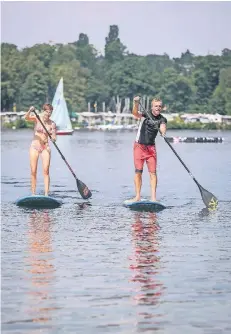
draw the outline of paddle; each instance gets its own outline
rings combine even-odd
[[[199,188],[202,199],[207,208],[212,211],[216,210],[218,205],[218,199],[211,193],[202,187],[192,174],[188,168],[179,156],[178,154],[166,138],[166,137],[161,134],[165,141],[171,149],[182,164]],[[140,104],[144,112],[153,123],[154,123],[152,118],[150,114],[149,115],[149,111],[145,110],[141,103]]]
[[[53,140],[51,136],[45,126],[41,120],[39,115],[37,114],[35,110],[33,110],[37,118],[41,124],[56,148],[64,161],[74,177],[76,181],[78,190],[83,199],[87,199],[91,197],[92,195],[91,191],[88,188],[82,181],[78,179],[70,166],[61,152],[57,145]]]

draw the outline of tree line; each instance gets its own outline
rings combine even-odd
[[[123,105],[128,97],[131,102],[135,94],[152,98],[156,96],[161,97],[169,112],[185,112],[218,113],[224,115],[231,115],[231,50],[226,48],[218,55],[195,56],[188,50],[182,52],[179,58],[170,58],[168,54],[159,55],[155,54],[155,47],[153,47],[153,54],[142,56],[129,52],[119,37],[119,26],[111,25],[105,41],[104,56],[98,52],[90,42],[86,34],[80,33],[77,41],[66,44],[39,44],[19,50],[16,45],[2,42],[1,47],[2,58],[1,63],[1,110],[12,111],[15,107],[18,111],[27,109],[32,104],[38,108],[45,102],[51,103],[60,78],[64,77],[64,93],[69,111],[74,112],[86,111],[88,102],[93,107],[96,103],[100,112],[103,101],[110,110],[115,111],[115,97],[119,96]]]

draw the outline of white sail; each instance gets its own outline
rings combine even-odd
[[[58,132],[59,131],[71,131],[73,130],[71,121],[69,115],[63,91],[63,78],[60,79],[60,80],[57,88],[52,102],[53,110],[51,118],[56,124]]]

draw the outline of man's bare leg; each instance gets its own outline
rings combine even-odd
[[[156,201],[156,195],[157,181],[157,177],[156,173],[150,173],[150,177],[151,191],[151,201]]]
[[[136,172],[135,175],[134,180],[136,196],[133,198],[127,201],[129,202],[133,202],[140,201],[141,197],[141,193],[142,181],[142,172]]]

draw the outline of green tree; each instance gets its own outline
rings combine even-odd
[[[227,48],[226,48],[222,50],[221,60],[222,64],[222,68],[230,67],[231,65],[231,50]]]
[[[210,98],[211,98],[214,91],[219,82],[219,74],[221,67],[220,56],[215,56],[209,55],[204,57],[200,56],[201,57],[195,57],[195,69],[193,72],[193,80],[196,87],[196,104],[200,105],[201,111],[208,111],[208,103]]]
[[[231,67],[227,68],[220,71],[219,82],[219,84],[216,88],[213,94],[213,96],[210,102],[211,110],[214,113],[218,113],[224,115],[226,114],[231,115]]]
[[[51,61],[50,67],[54,65],[54,64],[58,64],[60,65],[69,63],[75,60],[76,60],[76,46],[72,44],[67,44],[69,45],[60,45],[56,47],[56,51],[53,54]]]
[[[162,73],[166,68],[170,68],[173,67],[174,63],[166,53],[163,55],[158,55],[152,54],[145,56],[146,61],[149,67],[151,72],[155,72]]]
[[[119,36],[119,29],[117,25],[110,25],[110,30],[108,36],[107,38],[106,36],[105,53],[105,57],[106,61],[110,64],[123,60],[124,54],[126,48],[121,42]]]
[[[86,101],[88,102],[92,102],[92,103],[96,101],[99,103],[105,102],[108,103],[110,98],[110,95],[109,90],[110,92],[109,86],[106,85],[102,79],[101,80],[96,78],[96,77],[89,75],[88,79],[87,80]]]
[[[96,69],[96,63],[97,51],[94,47],[93,45],[89,44],[89,39],[87,35],[83,33],[81,33],[80,32],[78,41],[73,43],[76,47],[76,59],[79,60],[80,64],[84,67],[90,69],[94,72]]]
[[[179,58],[173,58],[173,59],[175,63],[175,68],[177,71],[178,72],[186,76],[190,76],[194,67],[194,54],[193,54],[187,49],[185,53],[181,53],[181,57]]]
[[[160,76],[156,73],[150,72],[150,68],[144,58],[145,57],[133,56],[128,55],[122,61],[111,65],[106,74],[106,82],[110,88],[110,92],[111,96],[115,95],[119,95],[121,97],[128,97],[133,98],[134,94],[138,94],[142,95],[151,96],[158,94],[160,87]]]
[[[26,109],[30,106],[33,105],[37,108],[41,109],[41,106],[46,102],[47,96],[47,91],[48,89],[47,82],[42,73],[38,71],[34,71],[34,72],[30,74],[27,76],[25,81],[20,90],[21,100],[21,104],[22,108]]]
[[[37,105],[35,106],[41,105],[44,103],[49,101],[49,88],[50,82],[49,73],[49,69],[45,67],[44,62],[40,61],[35,54],[32,53],[27,56],[22,63],[21,68],[21,78],[22,84],[19,90],[20,100],[20,105],[22,109],[30,105],[36,101]],[[36,97],[36,89],[38,89],[37,98]],[[38,82],[31,83],[33,80]],[[38,101],[40,98],[40,102]],[[27,90],[32,90],[30,91]]]
[[[87,87],[87,79],[89,75],[89,71],[87,69],[81,68],[79,61],[75,60],[65,64],[56,64],[51,67],[50,75],[51,79],[51,83],[55,92],[55,90],[60,79],[62,76],[64,79],[64,94],[68,107],[70,111],[82,111],[86,110],[86,99],[85,99]]]
[[[47,44],[43,43],[45,44],[37,44],[29,48],[29,47],[23,49],[23,57],[24,55],[27,59],[30,56],[34,56],[43,63],[43,65],[47,68],[49,68],[51,61],[56,50],[56,46],[54,46]]]
[[[22,68],[21,70],[21,65],[23,61],[23,58],[20,52],[15,44],[2,43],[1,46],[2,57],[1,58],[1,109],[12,110],[13,103],[17,103],[17,107],[19,108],[19,90],[22,83],[21,74]]]
[[[64,79],[64,91],[69,110],[86,111],[87,102],[98,102],[98,106],[104,100],[111,109],[116,102],[112,99],[117,95],[121,98],[130,97],[131,99],[137,94],[151,98],[155,96],[160,96],[170,111],[204,112],[226,114],[230,114],[231,102],[230,82],[231,50],[227,48],[223,49],[220,55],[195,56],[188,49],[177,58],[171,59],[166,53],[162,55],[152,54],[141,56],[127,52],[119,37],[119,27],[111,24],[105,44],[105,56],[101,55],[89,41],[88,34],[80,33],[77,41],[67,44],[60,44],[50,45],[45,43],[39,44],[19,50],[15,44],[1,43],[2,54],[1,79],[1,101],[2,109],[12,110],[13,104],[17,103],[17,110],[36,103],[39,107],[46,101],[51,102],[61,75]]]
[[[190,106],[193,102],[194,98],[195,90],[191,82],[188,78],[178,74],[176,70],[171,68],[164,69],[162,80],[162,85],[160,93],[161,97],[165,104],[169,105],[169,111],[174,112],[185,112],[189,111]]]

